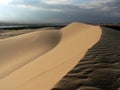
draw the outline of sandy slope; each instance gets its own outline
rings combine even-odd
[[[91,48],[89,49],[85,55],[76,66],[67,73],[53,88],[52,90],[120,90],[120,32],[116,30],[108,28],[103,28],[102,26],[102,35],[100,41]]]
[[[91,47],[100,39],[101,33],[101,28],[98,26],[94,26],[75,22],[69,25],[61,30],[57,31],[39,31],[10,38],[4,40],[0,40],[0,90],[50,90],[67,72],[72,69],[85,54],[87,50]]]

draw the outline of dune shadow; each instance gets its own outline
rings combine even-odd
[[[102,35],[100,41],[87,51],[86,55],[82,58],[76,66],[71,70],[57,83],[56,84],[51,90],[118,90],[119,87],[120,89],[120,32],[116,30],[111,29],[103,27],[101,27],[102,31]]]

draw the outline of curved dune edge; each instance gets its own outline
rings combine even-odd
[[[6,76],[17,69],[33,60],[37,58],[46,53],[52,49],[58,44],[61,39],[61,32],[52,30],[51,31],[45,30],[43,31],[38,31],[22,35],[16,36],[17,37],[13,37],[6,39],[0,40],[0,78],[2,78]]]
[[[29,63],[16,70],[5,77],[0,79],[0,90],[50,90],[63,76],[77,64],[80,59],[81,58],[85,55],[86,51],[99,41],[102,33],[101,29],[99,26],[95,26],[84,24],[79,23],[75,22],[62,29],[59,31],[55,31],[55,32],[59,33],[60,31],[62,37],[60,38],[61,40],[56,43],[58,43],[56,47],[54,47],[56,44],[52,46],[52,50],[49,49],[49,52],[46,53],[41,56],[41,55],[37,58],[36,59],[32,59],[32,62]],[[9,57],[4,64],[3,62],[3,68],[2,73],[6,73],[4,71],[5,66],[9,65],[10,62],[7,61],[9,59]],[[7,39],[6,41],[3,42],[6,42],[6,46],[13,41],[11,37],[11,39]],[[47,45],[47,47],[51,47],[48,44],[52,42],[50,42],[43,44],[44,43],[39,44],[40,46],[45,45]],[[40,47],[36,49],[33,48],[32,52],[30,53],[35,52],[36,55],[36,50],[38,50]],[[35,32],[29,34],[33,37],[34,37]],[[14,66],[16,63],[16,61],[15,61],[10,64]],[[36,43],[40,39],[45,39],[40,37],[38,40],[37,38]],[[20,36],[18,37],[14,37],[14,39],[18,39]],[[33,42],[28,45],[33,45],[34,42]],[[30,38],[27,38],[29,42],[29,39],[31,43],[31,41]],[[25,47],[29,50],[32,48]],[[58,35],[56,36],[61,35],[59,34],[55,34],[55,36]],[[6,52],[3,54],[7,53],[7,50],[3,51]],[[22,35],[25,36],[23,39],[28,35]],[[15,44],[16,45],[16,49],[18,49],[17,45]],[[50,38],[48,38],[44,40],[48,40]],[[4,56],[5,55],[1,55],[0,57]],[[16,67],[12,67],[15,69],[16,69]],[[21,43],[17,44],[19,45],[20,44],[21,46]],[[16,58],[19,58],[17,55]],[[21,42],[23,41],[21,38]],[[49,31],[52,33],[54,32]],[[45,34],[48,33],[47,31]],[[25,56],[23,57],[26,57],[26,53]],[[38,34],[38,32],[35,33]]]
[[[100,41],[91,48],[90,48],[82,59],[78,62],[76,66],[69,71],[63,78],[56,83],[52,89],[53,90],[119,90],[120,88],[120,32],[116,30],[108,28],[102,27],[101,26],[102,30],[102,35]]]

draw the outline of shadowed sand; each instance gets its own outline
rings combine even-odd
[[[63,82],[62,84],[60,80],[60,86],[58,81],[79,62],[82,57],[84,56],[88,49],[89,49],[99,41],[101,36],[102,32],[101,28],[98,26],[94,26],[75,22],[60,30],[56,31],[52,30],[52,31],[47,30],[43,31],[38,31],[18,36],[6,39],[0,40],[0,90],[49,90],[58,82],[58,83],[53,90],[74,90],[76,89],[71,89],[66,88],[67,84]],[[74,85],[78,84],[80,79],[79,78],[75,79],[78,82],[71,81],[71,80],[75,78],[68,79],[74,84],[69,84],[74,87]]]
[[[102,35],[100,41],[90,49],[88,51],[84,57],[85,58],[82,58],[78,64],[70,71],[56,84],[52,90],[120,90],[120,32],[116,30],[114,30],[107,28],[102,28]]]

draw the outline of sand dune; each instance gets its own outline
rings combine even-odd
[[[114,30],[107,28],[102,28],[102,35],[100,40],[98,43],[88,50],[86,54],[75,67],[71,70],[56,84],[52,90],[119,90],[120,88],[120,32],[116,30]]]
[[[48,31],[40,32],[42,31],[39,31],[35,32],[19,36],[16,37],[3,40],[0,41],[0,60],[1,58],[0,63],[1,61],[0,66],[0,77],[3,77],[11,72],[12,72],[18,68],[31,61],[32,60],[36,59],[38,57],[47,52],[56,46],[56,44],[60,41],[61,37],[61,35],[59,31],[58,32],[54,31]]]
[[[60,30],[56,31],[55,30],[49,31],[49,30],[33,32],[31,33],[18,36],[6,39],[0,40],[0,90],[50,90],[62,77],[66,75],[66,73],[72,69],[79,61],[85,54],[89,48],[90,48],[97,43],[100,39],[102,32],[101,33],[101,28],[98,26],[94,26],[75,22]]]

